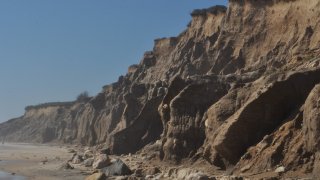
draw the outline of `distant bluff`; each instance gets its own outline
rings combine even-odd
[[[287,174],[293,174],[298,177],[319,172],[319,137],[320,127],[318,121],[319,103],[317,99],[319,95],[320,71],[320,2],[316,0],[229,0],[229,7],[217,6],[206,9],[196,10],[191,13],[192,19],[186,30],[176,37],[157,39],[152,51],[146,52],[139,64],[130,66],[126,75],[119,77],[118,81],[104,87],[100,93],[86,102],[76,102],[69,104],[27,109],[25,116],[0,124],[0,136],[7,136],[7,140],[29,142],[50,142],[79,143],[87,145],[104,144],[112,153],[117,154],[136,152],[148,144],[159,140],[161,146],[158,153],[161,160],[179,162],[188,158],[194,161],[204,159],[214,167],[218,167],[223,170],[231,170],[235,174],[254,174],[285,165]]]

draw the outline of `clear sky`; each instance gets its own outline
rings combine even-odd
[[[191,18],[189,14],[193,9],[209,7],[217,4],[226,5],[227,0],[90,0],[0,0],[0,122],[23,115],[25,106],[54,101],[67,101],[74,100],[78,94],[84,91],[88,91],[90,95],[94,95],[100,91],[102,86],[116,81],[119,75],[125,74],[129,65],[138,63],[145,51],[152,49],[154,38],[175,36],[184,30]]]

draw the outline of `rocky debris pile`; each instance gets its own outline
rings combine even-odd
[[[83,162],[83,156],[79,155],[76,154],[73,158],[72,161],[73,164],[79,164]]]
[[[72,154],[72,156],[69,161],[62,164],[60,169],[69,170],[76,168],[82,170],[86,171],[88,173],[92,174],[86,179],[95,179],[93,180],[102,179],[106,179],[107,177],[122,176],[127,176],[132,174],[132,172],[128,166],[120,159],[115,157],[111,157],[106,154],[101,154],[101,152],[106,152],[102,150],[104,149],[99,149],[95,147],[90,147],[92,148],[87,147],[83,148],[79,147],[75,147],[72,151],[68,150],[68,152]]]
[[[94,161],[95,161],[94,158],[89,158],[85,160],[84,159],[83,165],[86,167],[93,167]]]
[[[83,163],[77,164],[72,163],[72,161],[65,163],[61,166],[63,170],[79,169],[89,175],[87,176],[86,180],[95,180],[118,179],[129,179],[133,180],[140,179],[176,179],[197,180],[201,180],[203,179],[208,180],[243,179],[239,176],[231,176],[225,175],[218,173],[220,175],[212,175],[210,172],[211,166],[201,166],[189,164],[184,166],[171,164],[165,164],[160,160],[159,156],[152,158],[152,160],[145,160],[145,158],[150,156],[153,152],[147,153],[146,151],[142,151],[136,154],[130,154],[118,156],[102,154],[101,153],[102,150],[97,147],[92,147],[93,157],[86,159],[84,155],[83,155],[87,148],[80,148],[75,149],[75,154],[72,155],[73,158],[80,156],[84,159]],[[100,164],[99,169],[93,165],[90,166],[85,163],[88,159],[93,164]],[[154,148],[154,144],[150,144],[148,150]],[[101,162],[109,162],[107,163],[99,163]]]

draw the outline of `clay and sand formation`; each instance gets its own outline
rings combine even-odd
[[[71,148],[67,158],[62,158],[63,171],[77,172],[88,179],[191,179],[277,179],[294,178],[317,179],[320,175],[320,54],[320,0],[229,0],[229,7],[217,6],[191,12],[192,19],[186,30],[176,37],[157,39],[152,51],[146,52],[139,64],[130,66],[126,75],[119,77],[117,82],[104,86],[102,91],[95,96],[84,100],[64,103],[50,103],[27,107],[24,115],[0,124],[0,136],[11,142],[46,143],[62,144]],[[103,165],[96,167],[99,162]]]

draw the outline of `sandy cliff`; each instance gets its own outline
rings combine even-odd
[[[227,170],[231,169],[235,173],[257,173],[285,165],[287,173],[306,174],[316,173],[319,166],[319,143],[318,102],[320,78],[320,0],[230,0],[228,7],[218,6],[191,12],[192,19],[186,30],[176,37],[164,38],[155,40],[154,49],[145,53],[139,64],[130,66],[126,75],[120,77],[117,82],[104,87],[102,92],[86,102],[76,102],[65,105],[59,105],[27,109],[24,116],[9,121],[0,125],[0,135],[6,135],[9,140],[46,142],[57,141],[69,143],[73,142],[90,145],[103,144],[116,154],[135,152],[148,144],[157,140],[161,141],[160,159],[167,161],[179,162],[185,159],[199,160],[204,159],[214,166]]]

